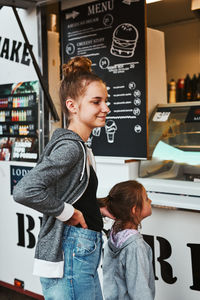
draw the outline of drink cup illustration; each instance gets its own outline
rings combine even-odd
[[[100,136],[101,131],[101,127],[97,127],[93,129],[92,132],[94,136]]]
[[[111,54],[116,55],[114,56],[122,57],[126,58],[131,57],[135,54],[134,53],[138,38],[138,30],[132,24],[128,23],[123,23],[116,27],[116,28],[113,33],[113,38],[111,48]]]
[[[109,143],[114,143],[114,138],[116,130],[117,132],[117,128],[116,124],[113,120],[109,120],[106,122],[105,129],[107,137],[108,144]]]

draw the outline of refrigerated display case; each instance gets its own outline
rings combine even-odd
[[[172,105],[158,105],[152,115],[149,122],[149,152],[152,159],[141,163],[140,172],[140,177],[145,178],[170,179],[186,181],[200,181],[200,106],[200,102],[188,103],[180,103]]]
[[[38,158],[38,96],[38,81],[34,82],[25,82],[17,84],[7,84],[0,87],[0,160],[4,160],[36,162]],[[17,93],[13,92],[16,87]]]
[[[141,230],[146,240],[152,247],[156,282],[156,300],[160,299],[165,300],[169,299],[174,300],[180,299],[185,300],[195,300],[199,299],[200,293],[200,264],[199,260],[200,242],[199,236],[200,216],[200,102],[185,102],[172,104],[160,105],[156,107],[149,120],[149,152],[150,156],[149,160],[140,162],[138,182],[139,181],[144,185],[149,197],[152,201],[152,216],[143,220]]]
[[[145,186],[148,192],[152,192],[151,197],[155,198],[155,204],[170,206],[174,207],[200,210],[200,124],[200,102],[187,102],[181,103],[162,105],[158,105],[152,114],[149,121],[149,151],[151,159],[140,162],[139,175],[139,179]],[[189,201],[187,197],[190,197]]]

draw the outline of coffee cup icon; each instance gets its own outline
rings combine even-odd
[[[115,121],[111,120],[108,120],[107,122],[106,120],[105,129],[107,137],[108,144],[109,143],[114,143],[114,138],[116,130],[117,132],[117,127]]]

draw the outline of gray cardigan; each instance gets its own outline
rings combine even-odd
[[[62,247],[62,238],[64,226],[63,212],[67,210],[67,206],[73,208],[67,204],[74,204],[83,194],[87,186],[89,178],[89,169],[87,166],[87,149],[82,139],[72,131],[64,129],[56,129],[50,141],[45,148],[36,166],[20,180],[14,189],[13,196],[15,201],[43,213],[42,225],[40,230],[36,247],[34,267],[33,274],[44,277],[63,277],[63,269],[64,265]]]
[[[143,239],[141,235],[138,233],[131,236],[125,241],[123,245],[117,248],[113,245],[110,239],[106,245],[104,250],[103,269],[103,291],[105,299],[106,300],[153,300],[155,296],[155,282],[152,263],[152,252],[150,247]]]

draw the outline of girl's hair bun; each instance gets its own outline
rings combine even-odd
[[[92,72],[91,65],[92,65],[92,61],[86,57],[80,56],[78,56],[68,61],[68,63],[64,64],[63,67],[63,71],[64,77],[68,77],[70,75],[77,73],[90,73]]]

